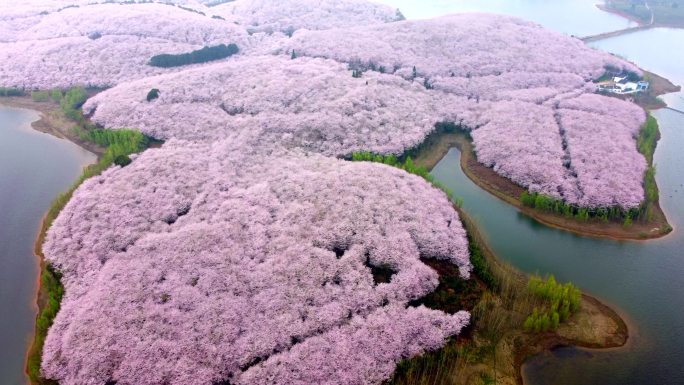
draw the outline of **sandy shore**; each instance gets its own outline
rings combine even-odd
[[[75,124],[66,118],[62,112],[58,103],[52,101],[40,102],[36,102],[29,96],[18,96],[14,97],[0,97],[0,105],[11,107],[28,109],[38,111],[41,117],[39,120],[32,123],[32,127],[38,131],[50,134],[60,138],[69,140],[81,147],[99,156],[104,152],[104,149],[90,142],[82,140],[75,134],[72,129]]]
[[[471,141],[462,133],[446,133],[431,137],[427,140],[424,148],[414,160],[417,165],[432,169],[452,147],[458,148],[461,152],[460,164],[463,171],[473,182],[496,197],[513,206],[524,214],[547,226],[554,227],[581,235],[619,240],[642,240],[659,238],[668,234],[671,230],[664,213],[658,204],[655,208],[654,220],[647,223],[635,222],[630,228],[624,228],[621,223],[611,222],[606,223],[598,220],[581,221],[553,213],[548,213],[522,205],[519,197],[525,189],[506,178],[499,175],[493,170],[478,162]]]
[[[487,307],[489,311],[502,317],[507,321],[499,326],[501,336],[494,346],[493,355],[476,364],[471,364],[460,368],[458,383],[473,385],[482,383],[483,373],[495,377],[497,384],[514,385],[524,385],[522,367],[528,359],[538,354],[563,346],[597,349],[611,349],[624,348],[629,340],[630,327],[619,313],[589,294],[583,294],[580,309],[556,330],[543,333],[525,333],[522,326],[530,306],[524,298],[516,300],[511,304],[506,304],[506,289],[503,293],[493,292],[493,297],[482,300],[490,303]],[[518,293],[527,290],[527,275],[500,261],[489,248],[485,240],[470,217],[462,209],[457,209],[470,235],[480,247],[492,271],[502,280],[506,280],[509,287],[508,292],[513,291]],[[462,343],[471,344],[473,349],[487,349],[486,326],[476,322],[472,337]]]

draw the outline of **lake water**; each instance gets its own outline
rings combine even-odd
[[[37,260],[33,253],[33,246],[42,217],[49,207],[52,200],[61,192],[65,191],[76,179],[84,166],[95,161],[95,156],[70,142],[32,129],[29,124],[38,119],[40,115],[33,111],[0,106],[0,199],[2,203],[0,213],[0,310],[0,385],[26,385],[24,369],[27,346],[31,342],[36,311],[35,302],[36,278],[39,272]]]
[[[583,289],[616,307],[634,326],[629,348],[606,352],[566,348],[539,356],[523,368],[530,384],[684,384],[684,294],[684,151],[684,115],[662,109],[654,114],[659,120],[663,136],[656,153],[661,202],[675,231],[664,239],[646,242],[618,242],[580,237],[538,224],[475,186],[460,170],[457,150],[452,150],[433,170],[434,175],[464,198],[464,208],[476,219],[498,256],[524,271],[556,275],[559,279],[573,281]],[[53,198],[75,180],[82,166],[95,160],[93,155],[70,143],[32,130],[28,124],[38,116],[32,111],[0,108],[0,290],[0,308],[7,309],[0,318],[0,385],[17,385],[25,383],[23,371],[25,349],[31,338],[34,317],[35,277],[39,271],[31,249],[40,220]],[[408,18],[427,18],[455,12],[494,12],[523,17],[560,32],[577,36],[585,36],[620,29],[635,25],[622,18],[600,11],[592,0],[382,0],[400,8]],[[596,42],[592,45],[627,58],[680,84],[684,83],[684,34],[681,30],[657,29]],[[684,93],[665,96],[666,101],[675,108],[684,110]]]
[[[536,223],[474,185],[460,170],[458,151],[454,149],[434,168],[433,175],[464,198],[464,210],[477,219],[497,256],[530,273],[552,274],[564,281],[572,281],[587,292],[609,303],[622,313],[632,326],[630,342],[627,348],[605,351],[565,348],[541,355],[529,361],[523,368],[527,383],[532,385],[563,384],[603,385],[684,384],[684,248],[684,115],[670,110],[660,110],[653,113],[660,123],[662,134],[655,156],[658,171],[657,178],[661,193],[661,203],[675,231],[664,239],[645,242],[621,242],[581,237]],[[662,28],[617,37],[593,43],[595,47],[624,56],[644,68],[664,76],[679,84],[684,84],[684,31]],[[675,93],[663,97],[672,107],[684,110],[684,93]]]
[[[684,86],[684,29],[657,28],[620,36],[591,43],[591,46],[613,53],[636,63],[641,67],[667,78],[676,84]],[[684,92],[666,94],[663,98],[669,106],[684,111]]]

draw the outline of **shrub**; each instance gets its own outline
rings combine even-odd
[[[159,97],[160,92],[158,89],[154,88],[148,92],[146,99],[149,102]]]
[[[542,306],[534,308],[533,312],[528,316],[523,325],[525,331],[537,333],[552,330],[556,330],[560,324],[565,321],[575,312],[579,309],[581,301],[581,291],[573,286],[571,283],[559,284],[552,274],[546,281],[537,276],[530,278],[528,285],[528,290],[536,297],[542,300]]]
[[[75,87],[70,89],[65,93],[60,102],[61,109],[66,116],[71,119],[77,121],[82,119],[82,114],[80,110],[81,106],[84,104],[88,97],[87,93],[84,88],[79,87]]]
[[[0,87],[0,96],[22,96],[24,95],[24,91],[20,89],[16,88],[12,88]]]

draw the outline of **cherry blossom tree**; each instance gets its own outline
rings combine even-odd
[[[115,167],[83,184],[50,229],[45,247],[46,258],[62,272],[67,295],[44,346],[44,374],[64,385],[115,382],[119,384],[207,384],[227,379],[236,384],[272,383],[305,383],[312,374],[323,383],[378,384],[390,376],[397,361],[438,347],[468,323],[468,313],[447,314],[422,308],[407,308],[407,303],[436,289],[438,275],[419,258],[445,259],[456,264],[466,279],[471,271],[465,232],[447,197],[422,179],[386,165],[348,162],[326,157],[283,152],[264,154],[230,140],[202,145],[173,140],[160,149],[146,151],[125,168]],[[375,283],[370,266],[382,266],[394,272],[389,283]],[[328,370],[319,370],[321,362],[327,362]],[[289,369],[283,373],[281,363],[287,363]]]
[[[395,9],[385,5],[363,0],[282,0],[278,1],[262,0],[236,0],[219,5],[211,9],[212,13],[237,21],[251,32],[282,32],[290,35],[297,30],[302,29],[316,30],[357,26],[385,23],[400,20],[402,15]]]

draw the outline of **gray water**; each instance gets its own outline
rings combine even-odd
[[[620,56],[637,64],[641,67],[667,78],[675,84],[684,86],[684,29],[659,28],[615,37],[591,43],[591,46]],[[666,94],[662,97],[667,103],[671,107],[684,111],[684,92]]]
[[[76,179],[85,165],[95,161],[95,156],[70,142],[32,129],[29,124],[39,118],[35,111],[0,106],[0,310],[0,385],[25,385],[27,380],[24,373],[24,367],[27,348],[31,341],[36,313],[35,294],[39,269],[37,260],[33,253],[33,245],[43,216],[56,196],[67,189]]]
[[[515,209],[482,190],[465,176],[459,166],[459,151],[453,148],[432,172],[438,180],[454,190],[456,194],[464,199],[464,210],[475,218],[493,250],[500,258],[529,273],[553,274],[562,281],[571,281],[587,292],[607,302],[625,315],[632,327],[629,348],[609,352],[587,351],[571,348],[558,350],[531,360],[524,368],[528,384],[602,384],[684,384],[684,373],[681,366],[684,361],[684,266],[684,235],[680,230],[684,224],[684,154],[679,150],[684,138],[682,119],[676,112],[664,111],[656,113],[663,132],[663,139],[657,150],[656,159],[659,165],[657,180],[661,189],[661,202],[675,230],[673,234],[661,240],[645,242],[620,242],[583,237],[544,226],[521,214]]]
[[[684,114],[664,109],[652,113],[659,121],[662,134],[654,159],[657,166],[657,180],[661,193],[661,204],[675,230],[667,238],[645,242],[620,242],[582,237],[538,224],[474,185],[460,170],[458,151],[454,149],[434,168],[433,175],[464,198],[464,209],[475,218],[499,257],[529,273],[553,274],[561,280],[573,282],[587,292],[609,303],[624,315],[631,327],[628,348],[605,351],[565,348],[541,355],[529,361],[524,367],[524,374],[528,384],[638,385],[649,384],[684,384],[684,231],[684,118]],[[619,54],[645,68],[682,84],[684,80],[684,30],[656,29],[604,40],[593,44],[600,49]],[[684,93],[674,93],[663,98],[673,107],[684,110]]]

